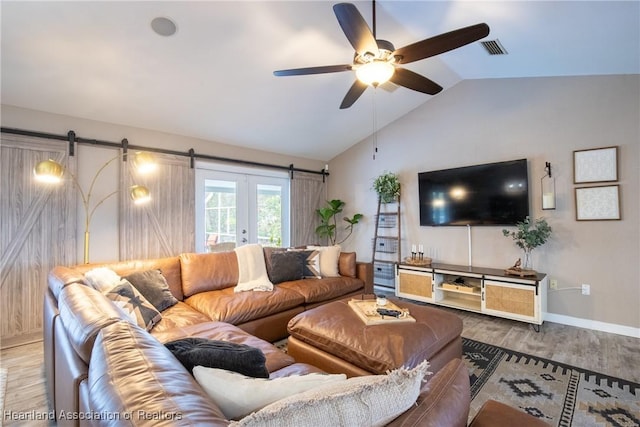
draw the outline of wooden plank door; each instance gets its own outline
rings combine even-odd
[[[67,159],[67,145],[59,141],[1,133],[0,149],[0,291],[2,307],[0,314],[0,347],[5,348],[42,339],[43,301],[48,272],[56,265],[69,265],[75,263],[76,226],[76,191],[72,182],[67,179],[57,185],[47,185],[36,182],[33,178],[33,168],[40,161],[50,158],[75,170],[75,158]]]

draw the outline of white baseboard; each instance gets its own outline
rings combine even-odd
[[[579,318],[547,312],[543,314],[544,321],[545,321],[583,328],[595,330],[622,335],[636,338],[640,338],[640,328],[636,328],[627,326],[592,320]]]

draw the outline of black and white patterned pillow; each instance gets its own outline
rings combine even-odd
[[[320,251],[316,250],[298,250],[296,251],[299,255],[303,266],[303,278],[321,278],[320,259]]]
[[[161,313],[148,301],[144,297],[128,280],[124,279],[121,282],[105,294],[127,317],[133,323],[149,331],[162,319]]]

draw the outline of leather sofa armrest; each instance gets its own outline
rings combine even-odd
[[[48,286],[55,300],[57,300],[63,288],[73,283],[84,283],[84,275],[80,272],[71,268],[60,266],[56,266],[48,273]]]
[[[453,359],[432,377],[423,385],[421,392],[415,405],[393,421],[387,426],[400,427],[421,426],[419,427],[438,427],[442,426],[453,427],[465,427],[467,423],[470,405],[470,388],[468,371],[461,359]]]
[[[483,405],[469,425],[469,427],[506,427],[510,426],[527,427],[550,427],[550,425],[539,419],[527,413],[494,400],[488,400]]]
[[[364,294],[373,294],[374,283],[373,282],[373,264],[370,262],[356,262],[356,277],[364,281]]]

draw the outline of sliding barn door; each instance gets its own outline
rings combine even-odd
[[[122,186],[120,208],[120,260],[169,257],[177,255],[183,252],[193,252],[195,248],[194,236],[195,222],[195,175],[188,158],[159,154],[154,154],[158,163],[158,168],[153,172],[143,176],[138,174],[127,161],[122,169]],[[128,189],[134,184],[143,185],[149,188],[151,195],[151,202],[143,205],[136,205],[131,202]]]
[[[75,264],[76,222],[76,191],[67,174],[62,184],[48,185],[36,182],[33,177],[33,168],[39,162],[50,158],[75,170],[75,157],[67,159],[66,144],[59,141],[1,133],[0,149],[0,290],[2,305],[0,313],[0,338],[2,348],[13,346],[42,339],[43,300],[46,287],[48,273],[54,266]]]
[[[320,224],[319,217],[316,213],[316,210],[323,206],[326,200],[326,188],[322,175],[300,172],[295,172],[291,181],[291,245],[296,246],[311,244],[325,244],[327,240],[321,242],[315,232],[316,227]]]

